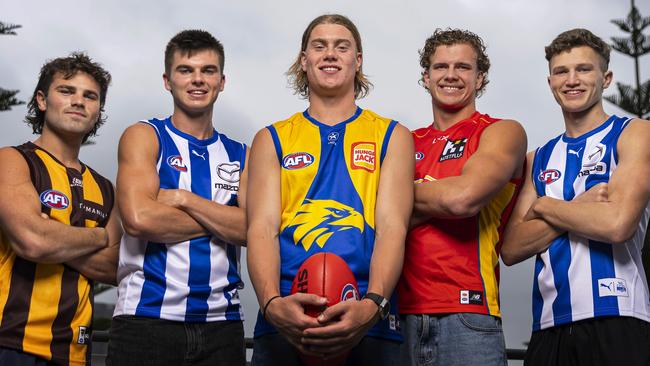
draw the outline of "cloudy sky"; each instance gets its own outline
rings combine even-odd
[[[116,174],[116,147],[121,132],[134,121],[172,114],[172,101],[162,84],[163,52],[167,41],[181,29],[198,28],[208,30],[225,44],[227,84],[216,105],[214,121],[217,130],[249,144],[258,129],[306,108],[306,102],[297,97],[287,88],[284,73],[297,54],[302,33],[309,21],[320,14],[335,12],[350,16],[362,34],[364,50],[364,69],[376,87],[359,105],[400,121],[411,129],[431,123],[432,116],[429,97],[419,85],[418,51],[435,28],[457,27],[471,30],[485,38],[492,64],[489,76],[490,84],[478,103],[479,110],[492,116],[512,118],[521,122],[527,130],[530,150],[563,131],[561,114],[548,89],[546,81],[547,69],[543,48],[560,32],[577,27],[587,28],[604,38],[624,35],[609,20],[627,16],[630,5],[628,0],[515,0],[481,1],[476,0],[400,1],[203,1],[183,2],[161,1],[18,1],[0,0],[0,22],[22,24],[17,36],[0,36],[0,87],[20,90],[18,97],[25,101],[30,98],[40,68],[45,60],[81,50],[103,64],[114,75],[106,106],[108,120],[95,144],[82,149],[82,159],[112,180]],[[531,324],[530,305],[532,277],[532,260],[510,268],[502,268],[501,299],[508,347],[520,348],[529,337]],[[0,112],[0,123],[4,129],[0,136],[0,145],[16,145],[34,137],[22,120],[27,109],[20,105],[9,112]],[[611,66],[617,81],[633,83],[633,60],[613,52]],[[257,309],[251,287],[247,286],[244,296],[248,318],[247,335],[251,334],[253,315]],[[650,2],[637,0],[637,6],[643,15],[650,16]],[[650,64],[647,57],[642,60],[642,79],[650,78]],[[607,104],[609,113],[622,114],[617,108]]]

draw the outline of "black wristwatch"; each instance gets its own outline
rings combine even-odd
[[[368,293],[362,298],[366,298],[371,300],[378,306],[378,310],[380,317],[382,320],[386,319],[390,311],[390,303],[387,299],[380,295],[375,293]]]

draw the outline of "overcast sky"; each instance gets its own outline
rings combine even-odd
[[[364,69],[375,86],[369,96],[357,102],[360,106],[400,121],[411,129],[432,123],[430,97],[417,83],[420,75],[418,51],[435,28],[457,27],[471,30],[484,38],[492,64],[487,90],[478,102],[478,109],[493,116],[516,119],[526,127],[530,151],[563,131],[562,116],[547,87],[546,78],[548,71],[543,49],[559,32],[578,27],[587,28],[609,41],[610,36],[624,36],[609,20],[626,16],[631,4],[626,0],[518,0],[482,1],[478,0],[436,1],[212,1],[175,2],[167,1],[18,1],[0,0],[0,22],[22,24],[17,36],[0,36],[0,87],[20,90],[19,99],[29,101],[40,69],[45,60],[82,50],[104,65],[114,76],[106,104],[108,121],[100,130],[95,145],[82,148],[83,161],[113,180],[116,174],[116,149],[119,136],[127,126],[138,120],[171,115],[172,101],[162,82],[164,48],[168,40],[180,30],[191,28],[206,29],[223,42],[226,52],[225,63],[226,85],[216,104],[214,122],[217,131],[248,143],[260,128],[306,108],[307,104],[288,89],[284,73],[297,55],[303,30],[313,18],[323,13],[340,13],[352,18],[361,32],[364,50]],[[508,347],[520,348],[529,337],[531,325],[532,260],[510,268],[502,266],[501,300]],[[34,138],[29,127],[22,122],[27,108],[20,106],[9,112],[0,112],[0,123],[4,129],[0,136],[0,145],[15,145]],[[610,64],[615,80],[633,84],[633,60],[614,52]],[[243,297],[248,318],[245,330],[250,337],[257,305],[246,273],[247,288]],[[650,58],[641,59],[643,81],[650,78]],[[650,1],[636,1],[642,15],[650,16]],[[624,114],[609,103],[605,108],[609,113]]]

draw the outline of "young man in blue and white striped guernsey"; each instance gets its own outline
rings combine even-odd
[[[641,252],[650,214],[650,183],[650,125],[648,121],[605,114],[602,103],[602,93],[612,82],[612,72],[608,70],[610,46],[586,29],[575,29],[560,34],[546,49],[546,57],[549,62],[549,86],[563,113],[566,132],[528,155],[530,179],[526,182],[511,218],[501,253],[505,264],[514,264],[537,253],[533,286],[533,332],[525,360],[525,365],[650,365],[650,297],[641,259]]]
[[[119,144],[118,199],[126,232],[122,245],[118,271],[119,293],[111,329],[107,365],[245,365],[245,352],[243,336],[243,314],[238,294],[242,282],[239,272],[239,253],[245,239],[245,200],[247,147],[217,132],[213,126],[213,105],[225,85],[223,46],[206,31],[187,30],[179,33],[168,43],[165,53],[164,85],[173,97],[174,111],[171,117],[138,122],[124,132]]]

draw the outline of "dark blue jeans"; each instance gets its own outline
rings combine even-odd
[[[423,314],[413,315],[409,314],[404,317],[402,323],[402,330],[405,340],[402,350],[402,360],[401,365],[408,366],[460,366],[471,365],[494,366],[507,366],[507,358],[505,350],[505,341],[500,318],[487,315],[471,313],[456,313],[454,314],[431,315]]]
[[[245,365],[245,349],[243,325],[242,321],[225,321],[201,323],[189,323],[130,316],[116,316],[112,321],[106,362],[106,366],[162,366],[166,365],[173,366],[191,365],[195,366],[208,365],[241,366]]]
[[[397,341],[365,336],[360,343],[352,349],[344,365],[349,366],[365,365],[380,366],[394,366],[399,364],[400,347],[401,343]],[[252,366],[298,366],[302,365],[297,352],[285,338],[277,333],[272,333],[254,339],[254,344],[252,360]]]

